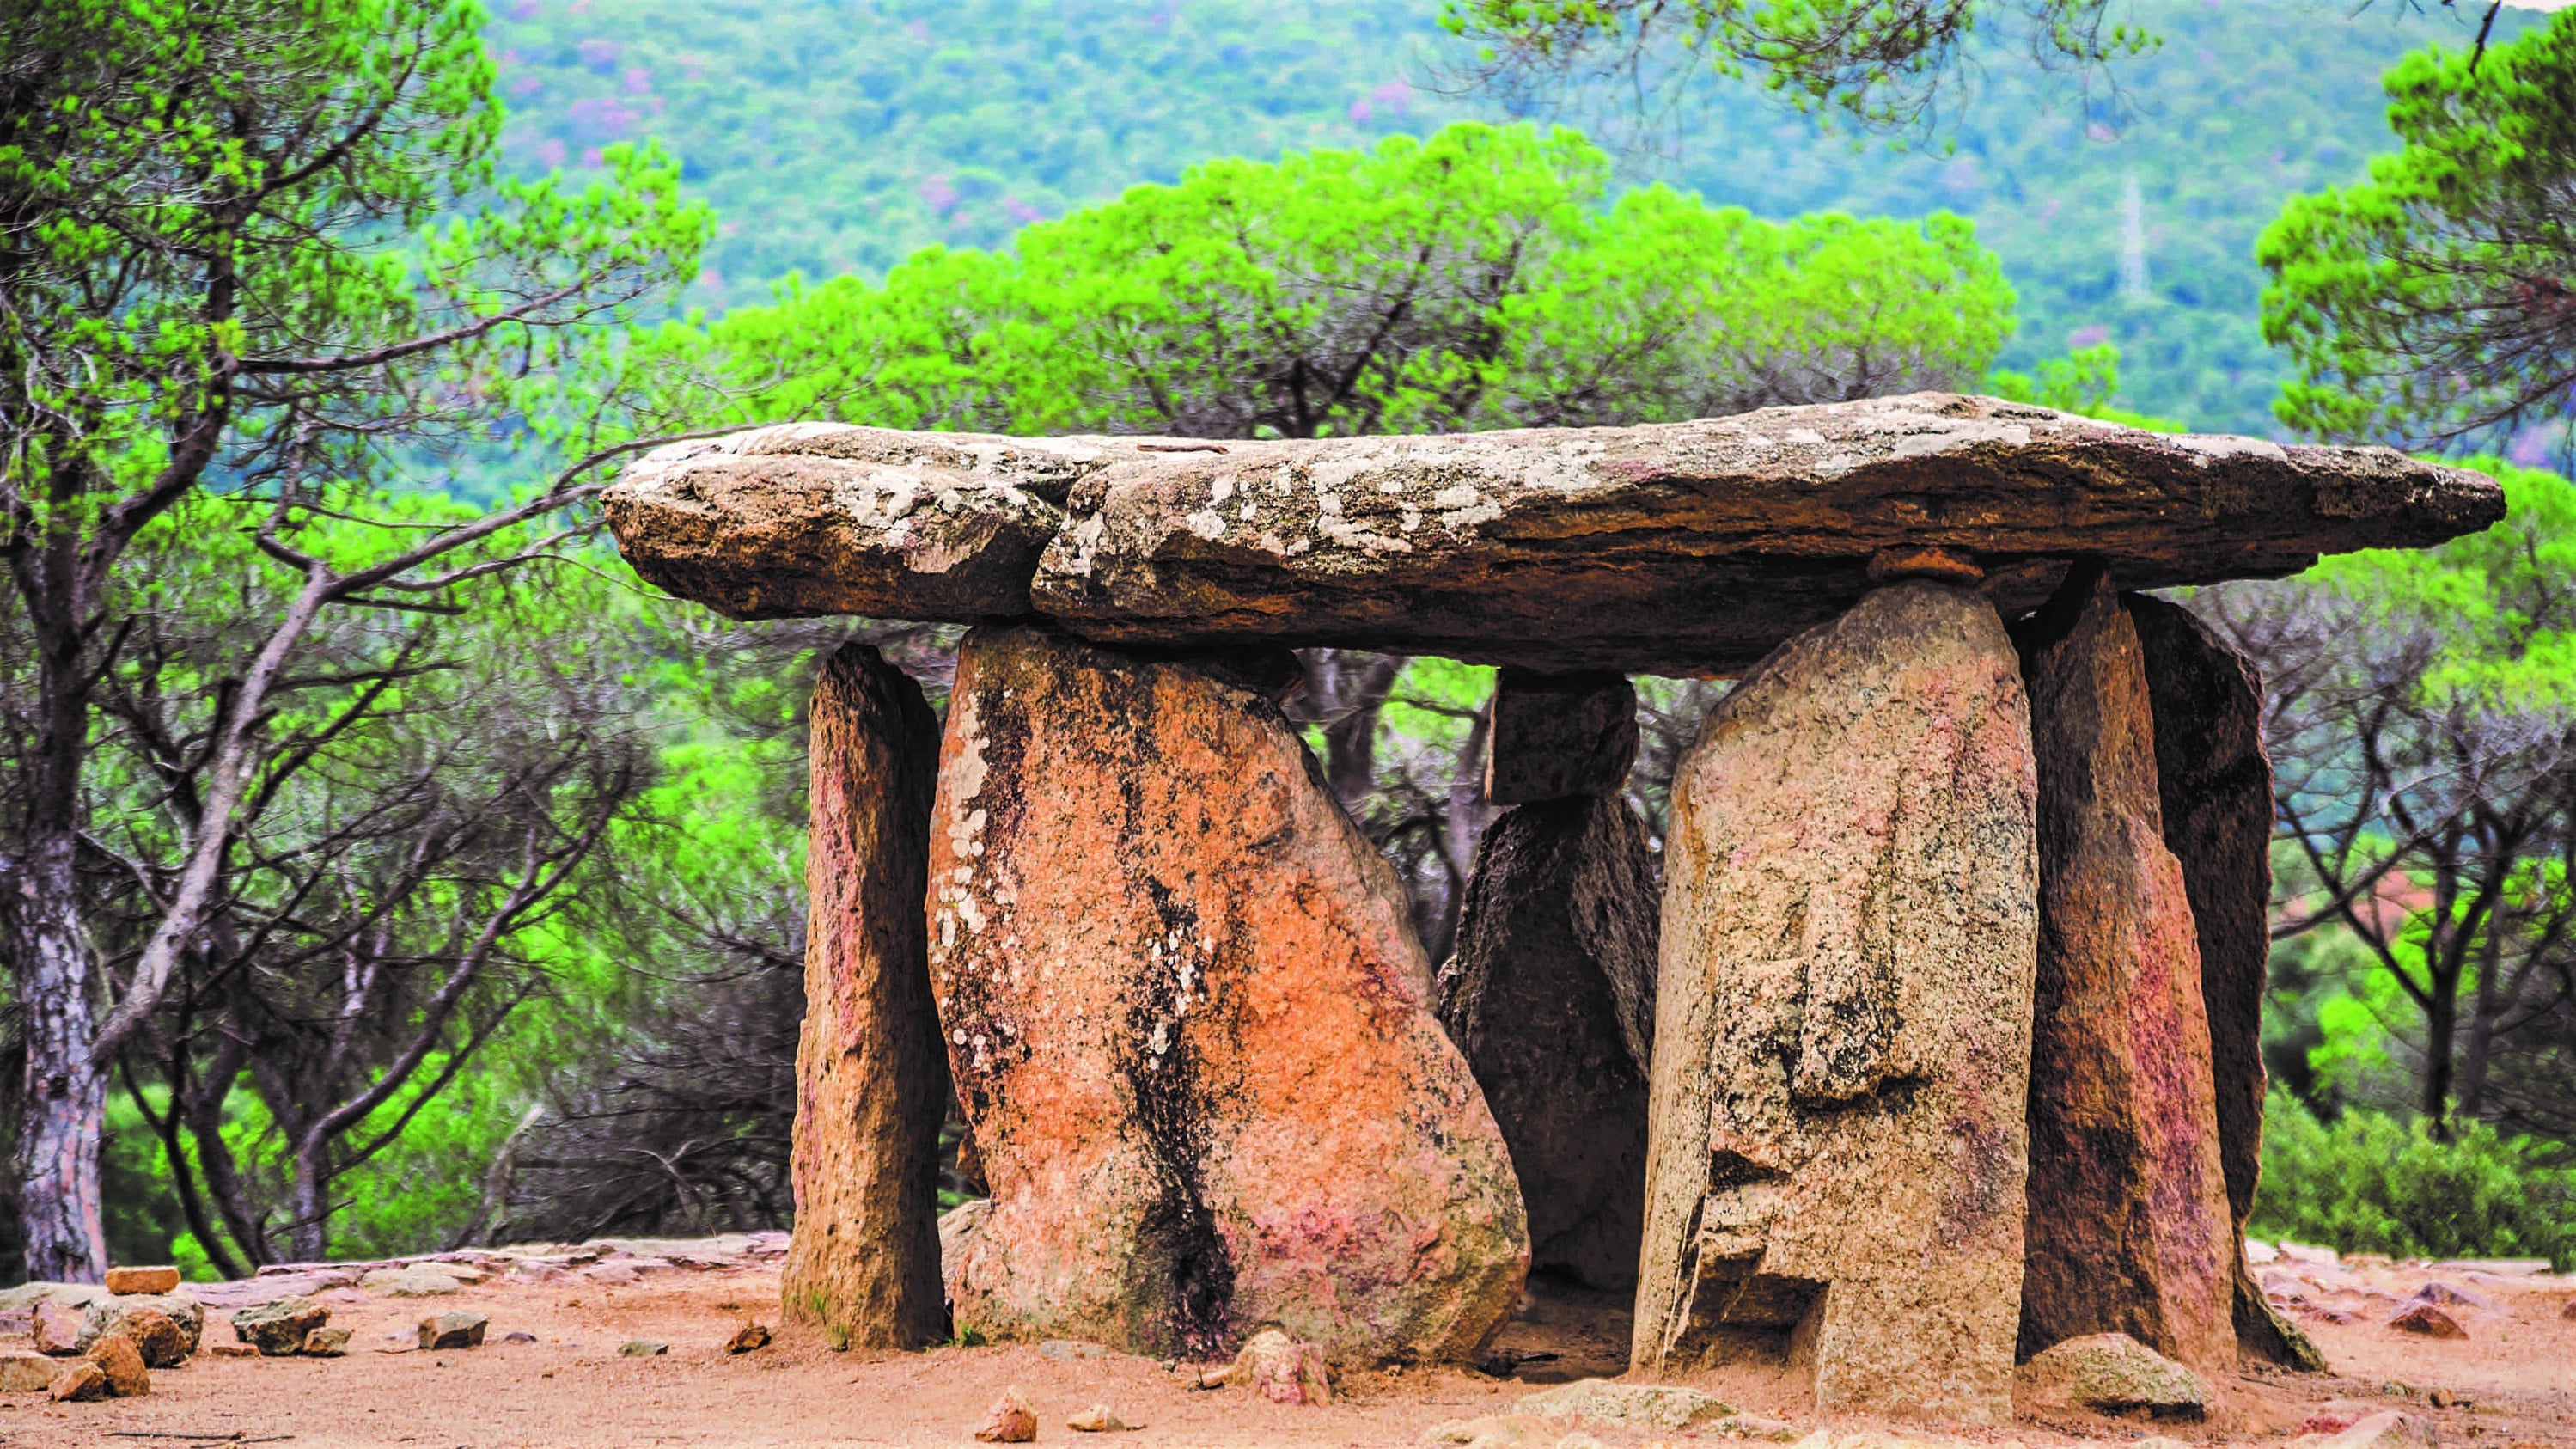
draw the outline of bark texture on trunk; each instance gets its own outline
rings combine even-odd
[[[848,644],[832,657],[819,678],[811,712],[810,907],[806,967],[807,1010],[798,1053],[799,1097],[791,1154],[797,1216],[781,1283],[788,1316],[820,1323],[837,1342],[869,1347],[917,1347],[944,1338],[948,1325],[936,1224],[939,1129],[952,1097],[928,973],[924,908],[939,726],[918,685],[866,645]]]
[[[36,838],[28,855],[0,873],[0,945],[12,959],[14,984],[24,1013],[26,1040],[23,1110],[15,1165],[21,1186],[21,1225],[30,1280],[102,1282],[106,1268],[100,1192],[100,1151],[107,1078],[104,1065],[92,1059],[94,1028],[90,947],[77,896],[74,835],[66,831]]]
[[[2274,1313],[2243,1258],[2243,1232],[2259,1184],[2266,1075],[2260,1052],[2261,1014],[2267,975],[2271,878],[2268,849],[2274,812],[2272,772],[2262,739],[2262,692],[2254,663],[2181,605],[2134,594],[2124,600],[2140,639],[2152,716],[2164,840],[2181,866],[2200,951],[2202,994],[2209,1022],[2219,1153],[2236,1230],[2233,1317],[2240,1350],[2277,1364],[2311,1371],[2324,1365],[2312,1342]]]
[[[2127,608],[2095,568],[2032,622],[2023,640],[2039,779],[2040,947],[2031,1065],[2028,1245],[2020,1349],[2025,1357],[2073,1337],[2118,1331],[2196,1367],[2225,1370],[2237,1359],[2232,1302],[2241,1255],[2224,1172],[2198,936],[2181,866],[2165,843],[2143,649]]]

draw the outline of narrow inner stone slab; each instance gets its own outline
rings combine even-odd
[[[961,622],[1043,615],[1093,640],[1173,647],[1251,640],[1420,653],[1554,671],[1730,674],[1852,606],[1900,560],[1940,557],[1947,578],[1973,575],[2008,615],[2043,603],[2074,558],[2097,558],[2129,589],[2292,574],[2326,552],[2437,543],[2500,519],[2503,495],[2493,480],[2374,448],[2288,447],[2246,438],[2162,435],[1994,399],[1927,393],[1664,425],[1319,440],[1019,439],[798,425],[679,445],[639,460],[603,500],[622,550],[645,578],[740,618],[840,613]]]

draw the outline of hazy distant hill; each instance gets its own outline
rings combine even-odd
[[[1177,174],[1202,157],[1351,144],[1499,110],[1489,99],[1441,94],[1440,72],[1463,53],[1435,24],[1435,0],[636,0],[524,0],[503,6],[491,32],[512,114],[508,154],[523,169],[578,165],[600,144],[651,133],[685,158],[689,181],[724,214],[724,231],[698,299],[715,306],[760,299],[783,271],[876,273],[923,244],[1002,245],[1018,225]],[[2467,20],[2298,1],[2134,0],[2131,16],[2165,38],[2161,54],[2120,68],[2118,98],[2086,97],[2001,51],[1984,56],[1977,86],[1940,139],[1910,155],[1825,134],[1719,82],[1672,137],[1671,155],[1637,153],[1631,168],[1773,216],[1820,208],[1906,216],[1944,207],[1974,216],[2022,295],[2022,330],[2005,360],[2023,365],[2099,334],[2122,344],[2127,403],[2207,427],[2266,432],[2278,368],[2256,333],[2253,239],[2289,193],[2360,176],[2368,153],[2388,147],[2376,77],[2397,54],[2437,37],[2464,44]],[[2499,39],[2538,20],[2508,11]]]

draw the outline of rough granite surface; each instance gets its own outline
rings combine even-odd
[[[1428,972],[1394,872],[1332,799],[1299,736],[1267,693],[1233,681],[1294,677],[1245,659],[1205,666],[1134,658],[1030,628],[986,628],[962,645],[948,716],[932,833],[929,957],[953,1071],[993,1191],[990,1208],[946,1228],[956,1328],[1000,1339],[1076,1338],[1151,1356],[1215,1356],[1270,1325],[1342,1362],[1472,1359],[1515,1308],[1529,1262],[1524,1210],[1504,1142],[1466,1065],[1427,1010]]]
[[[806,1014],[801,1028],[791,1170],[797,1213],[781,1280],[783,1310],[790,1319],[823,1324],[836,1342],[863,1347],[917,1348],[948,1336],[936,1227],[939,1129],[950,1102],[946,1059],[928,977],[923,915],[940,724],[917,684],[864,643],[842,645],[821,670],[811,707]]]
[[[1653,1051],[1649,1176],[1632,1367],[1651,1374],[1754,1351],[1813,1366],[1816,1408],[2008,1424],[2022,1265],[2029,1015],[2036,950],[2035,789],[2028,708],[2013,646],[1994,608],[1973,590],[1912,580],[1879,589],[1838,622],[1798,637],[1742,681],[1711,716],[1675,774]]]
[[[2225,1371],[2237,1358],[2232,1309],[2242,1244],[2224,1173],[2198,933],[2182,867],[2165,840],[2145,654],[2127,606],[2105,579],[2072,580],[2064,595],[2023,627],[2040,790],[2040,950],[2031,1057],[2029,1247],[2022,1297],[2021,1352],[2028,1357],[2069,1338],[2116,1331],[2197,1369]]]
[[[1043,614],[1097,641],[1192,647],[1232,641],[1340,645],[1562,671],[1728,673],[1752,664],[1788,637],[1834,619],[1909,558],[1938,556],[2015,614],[2045,601],[2073,558],[2102,557],[2127,589],[2288,574],[2327,552],[2433,543],[2487,526],[2504,508],[2493,480],[2374,448],[2290,447],[2244,438],[2156,434],[1995,399],[1928,393],[1651,426],[1316,440],[1020,439],[794,424],[672,446],[639,459],[603,500],[622,550],[647,579],[739,618],[834,614],[971,622]]]

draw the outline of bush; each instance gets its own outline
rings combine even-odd
[[[2576,1265],[2576,1170],[2546,1166],[2529,1138],[2507,1138],[2485,1123],[2461,1123],[2452,1142],[2439,1141],[2422,1120],[2408,1122],[2377,1112],[2352,1108],[2325,1124],[2293,1096],[2275,1090],[2268,1101],[2262,1181],[2249,1230],[2254,1234],[2403,1257],[2547,1257],[2562,1271]]]

